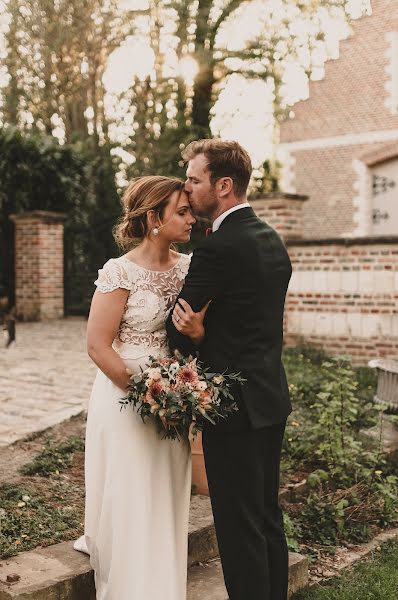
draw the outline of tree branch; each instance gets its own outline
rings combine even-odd
[[[212,47],[218,30],[222,23],[242,4],[248,0],[230,0],[230,1],[223,10],[221,14],[217,20],[214,24],[211,29],[211,33],[210,38]]]

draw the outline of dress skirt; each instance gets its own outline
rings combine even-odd
[[[95,575],[96,600],[186,600],[188,527],[191,481],[191,454],[188,440],[174,441],[162,439],[152,422],[144,423],[132,406],[120,409],[119,399],[124,396],[122,391],[98,369],[90,398],[87,423],[85,461],[86,495],[85,534],[76,544],[76,548],[88,552]],[[145,359],[122,359],[132,372],[138,372]]]

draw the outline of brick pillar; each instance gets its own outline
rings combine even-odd
[[[59,318],[64,317],[64,274],[63,243],[65,214],[61,213],[42,211],[37,210],[9,216],[15,224],[15,277],[16,315],[20,320],[31,321]]]
[[[258,216],[274,228],[284,240],[289,240],[302,239],[303,235],[303,204],[309,196],[285,193],[271,193],[255,199],[249,199],[251,205]]]

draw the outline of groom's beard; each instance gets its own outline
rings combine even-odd
[[[214,220],[212,215],[216,214],[218,206],[218,201],[215,194],[215,190],[212,186],[209,193],[204,198],[194,199],[191,200],[191,196],[192,195],[188,194],[188,200],[192,209],[194,216],[198,216],[200,218],[205,218],[211,221]]]

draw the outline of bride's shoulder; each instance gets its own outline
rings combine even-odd
[[[179,256],[178,264],[180,268],[184,273],[184,277],[187,272],[189,268],[191,260],[192,254],[188,254],[180,253],[180,258]]]
[[[125,262],[120,258],[111,258],[104,264],[102,268],[98,269],[98,276],[94,283],[101,292],[110,292],[119,287],[130,290],[132,289],[132,278],[126,267]]]

